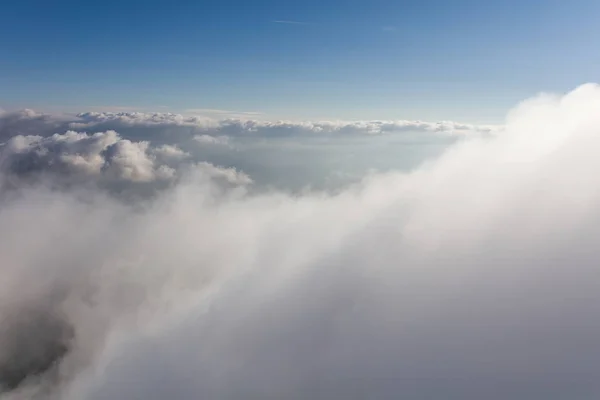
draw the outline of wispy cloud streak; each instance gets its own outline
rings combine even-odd
[[[309,23],[300,21],[288,20],[274,20],[273,23],[281,24],[300,25],[309,25]]]

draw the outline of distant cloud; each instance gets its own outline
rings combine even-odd
[[[380,29],[382,29],[382,31],[387,32],[394,32],[398,29],[394,26],[384,26]]]
[[[233,137],[250,135],[271,137],[276,136],[287,137],[299,135],[395,135],[413,132],[433,133],[446,135],[489,134],[501,130],[502,126],[492,125],[479,125],[448,121],[431,122],[416,120],[375,120],[353,121],[296,121],[255,119],[255,113],[249,112],[235,118],[227,117],[224,110],[212,110],[213,116],[187,115],[171,113],[115,112],[85,112],[72,116],[41,114],[31,110],[0,114],[0,138],[5,138],[20,134],[31,134],[45,136],[69,130],[80,132],[101,132],[113,130],[118,132],[123,138],[139,140],[158,141],[169,140],[170,142],[191,139],[198,135],[223,136]]]
[[[105,123],[116,122],[125,125],[133,126],[137,125],[154,126],[160,125],[161,126],[171,125],[186,126],[208,126],[212,124],[212,120],[210,118],[194,116],[184,116],[180,114],[168,113],[154,113],[132,112],[84,112],[76,115],[78,119],[72,122],[70,127],[77,128],[83,128]]]
[[[218,131],[233,135],[237,133],[249,133],[258,135],[277,136],[287,136],[307,134],[379,135],[386,134],[399,134],[405,132],[432,132],[444,134],[491,133],[500,128],[489,125],[477,125],[467,124],[450,121],[430,122],[405,120],[387,121],[381,120],[359,121],[305,121],[301,122],[287,121],[265,121],[233,119],[219,122]]]
[[[74,120],[72,116],[66,118],[60,115],[53,115],[40,113],[30,109],[24,109],[17,111],[8,111],[0,112],[0,140],[2,141],[13,136],[20,135],[45,135],[54,133],[70,121]]]
[[[199,164],[183,162],[191,156],[176,145],[163,145],[155,147],[146,141],[133,141],[123,138],[115,131],[98,132],[91,134],[68,131],[63,134],[55,134],[47,137],[18,135],[13,137],[0,147],[0,172],[14,184],[20,181],[35,181],[39,178],[54,177],[60,181],[83,183],[95,182],[105,186],[126,182],[130,184],[160,182],[166,183],[178,179],[184,173],[200,168],[206,176],[223,178],[230,183],[250,183],[250,179],[245,175],[204,162]]]
[[[16,136],[10,139],[0,154],[2,164],[13,176],[27,176],[40,172],[48,173],[54,171],[74,177],[79,176],[86,179],[93,176],[110,175],[116,179],[137,182],[146,182],[166,177],[154,163],[154,158],[148,142],[133,142],[123,139],[114,131],[101,132],[91,135],[69,131],[63,134],[57,134],[44,138],[37,136]]]
[[[213,136],[205,134],[201,135],[198,135],[194,136],[194,140],[199,143],[206,145],[206,144],[211,145],[220,145],[227,146],[229,143],[229,137],[225,136]]]

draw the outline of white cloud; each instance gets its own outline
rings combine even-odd
[[[190,157],[190,154],[184,151],[175,145],[163,145],[154,149],[153,152],[156,155],[165,158],[165,159],[178,160],[184,159]]]
[[[419,121],[409,121],[405,120],[391,121],[330,121],[308,122],[276,121],[265,121],[251,120],[229,119],[220,122],[219,130],[224,132],[241,133],[251,133],[278,136],[305,134],[356,134],[371,135],[390,134],[408,132],[434,132],[454,134],[479,133],[492,133],[501,129],[496,126],[481,126],[445,121],[434,123]]]
[[[592,171],[600,166],[595,150],[600,146],[600,87],[588,84],[562,97],[544,97],[522,104],[508,116],[506,131],[492,137],[471,137],[452,146],[443,156],[409,173],[376,174],[338,194],[308,193],[294,196],[275,191],[253,192],[222,184],[240,181],[242,172],[197,164],[197,173],[152,200],[132,206],[95,192],[84,198],[77,192],[25,187],[19,195],[0,199],[0,266],[0,318],[12,327],[14,313],[34,317],[33,310],[70,324],[75,332],[74,343],[59,367],[59,380],[45,382],[61,400],[197,398],[216,399],[398,399],[532,399],[597,398],[597,372],[600,368],[600,324],[596,323],[600,284],[597,278],[600,187]],[[88,135],[56,138],[44,146],[44,138],[19,139],[10,146],[29,155],[35,149],[71,148],[83,140],[99,143]],[[139,167],[152,151],[142,142],[128,141],[118,155]],[[0,379],[4,370],[5,341],[13,337],[0,331]],[[15,330],[21,333],[41,332],[26,327]],[[21,390],[37,390],[35,380]],[[3,397],[16,400],[18,392]],[[49,333],[40,339],[57,338]]]
[[[67,173],[99,174],[105,163],[103,152],[111,146],[115,145],[121,140],[116,132],[112,131],[97,133],[93,135],[69,131],[64,134],[55,134],[49,137],[31,136],[16,136],[11,138],[1,153],[2,164],[11,172],[25,174],[31,172],[45,172],[51,169],[63,170]]]
[[[145,182],[155,180],[154,162],[148,154],[149,142],[140,142],[134,143],[128,140],[123,140],[118,142],[106,149],[106,167],[105,172],[108,174],[113,174],[121,179],[128,180],[134,182]]]
[[[213,136],[204,134],[202,135],[198,135],[194,136],[194,140],[204,145],[228,145],[229,143],[229,137],[225,136]]]
[[[235,185],[248,185],[254,182],[252,180],[248,175],[241,171],[238,171],[234,168],[222,168],[206,162],[199,162],[194,167],[194,173],[201,176],[206,177],[212,182],[215,181],[219,181]]]
[[[76,128],[92,126],[96,124],[115,121],[127,125],[182,125],[203,127],[210,126],[210,119],[194,116],[184,116],[180,114],[166,113],[121,112],[116,113],[106,112],[88,112],[78,114],[77,117],[83,121],[79,125],[74,121],[72,126]]]
[[[68,130],[83,131],[98,131],[115,130],[128,139],[142,135],[146,135],[145,139],[158,136],[188,135],[192,136],[205,134],[214,136],[223,135],[233,136],[246,135],[286,136],[295,135],[330,134],[353,134],[362,135],[397,134],[408,132],[421,132],[458,134],[475,133],[485,134],[499,131],[502,127],[489,125],[474,125],[450,121],[432,122],[403,120],[387,121],[380,120],[364,121],[274,121],[251,119],[253,114],[249,113],[237,118],[218,118],[218,112],[211,117],[193,116],[168,113],[119,112],[91,112],[81,113],[67,121],[64,115],[59,119],[49,115],[38,114],[30,110],[20,112],[0,114],[0,132],[4,132],[3,137],[19,134],[31,134],[35,129],[40,134],[55,133]],[[24,127],[28,132],[20,132]],[[148,128],[143,133],[141,128]]]
[[[68,131],[63,134],[56,134],[47,137],[18,135],[13,137],[0,148],[0,170],[14,184],[22,179],[37,178],[37,181],[53,177],[69,182],[80,181],[90,182],[94,180],[106,183],[116,182],[145,183],[156,181],[170,181],[178,177],[177,168],[184,174],[190,167],[182,162],[191,155],[174,145],[162,145],[154,148],[146,141],[135,142],[122,138],[115,131],[99,132],[90,134]],[[231,174],[230,169],[222,169],[223,174]],[[209,164],[216,171],[222,171],[219,167]]]

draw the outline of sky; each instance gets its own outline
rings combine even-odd
[[[139,110],[218,115],[259,115],[273,119],[387,119],[456,120],[473,123],[499,123],[514,104],[541,91],[566,92],[583,83],[597,81],[600,59],[597,47],[600,35],[597,19],[600,3],[593,0],[536,0],[478,1],[474,0],[374,1],[308,0],[299,2],[267,0],[189,1],[137,0],[92,2],[25,0],[3,4],[0,28],[0,108],[9,109],[29,108],[59,112]]]

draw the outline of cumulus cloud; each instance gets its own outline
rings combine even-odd
[[[0,140],[4,141],[13,136],[18,135],[40,135],[44,136],[54,133],[56,129],[60,129],[68,119],[64,117],[39,113],[29,109],[9,112],[0,110]]]
[[[132,142],[122,138],[114,131],[100,132],[93,134],[80,133],[69,131],[63,134],[55,134],[49,137],[33,136],[13,136],[2,149],[0,161],[5,169],[9,172],[20,177],[38,173],[58,172],[73,176],[81,176],[86,179],[92,176],[110,175],[117,179],[128,180],[134,182],[151,181],[159,177],[147,142]]]
[[[123,138],[115,131],[98,132],[91,134],[68,131],[63,134],[55,134],[46,137],[30,135],[26,136],[21,135],[13,136],[0,148],[0,168],[3,174],[4,187],[18,187],[25,182],[41,182],[52,179],[53,183],[79,184],[86,183],[94,183],[110,187],[129,185],[155,183],[171,183],[195,169],[204,171],[211,176],[227,176],[230,183],[249,184],[251,179],[230,169],[218,167],[206,162],[198,163],[186,162],[190,155],[175,145],[162,145],[153,147],[148,141],[131,141]]]
[[[154,149],[153,151],[155,155],[162,157],[168,160],[181,160],[189,157],[191,155],[184,151],[175,145],[163,145]]]
[[[0,285],[0,315],[12,328],[0,333],[0,377],[7,388],[12,354],[6,350],[15,333],[39,332],[11,318],[20,314],[42,326],[56,327],[29,343],[47,343],[43,350],[23,354],[29,365],[45,366],[48,353],[57,358],[54,366],[39,373],[33,367],[20,370],[21,382],[1,395],[5,399],[32,398],[101,400],[118,398],[295,399],[538,399],[596,398],[600,393],[596,372],[600,369],[600,325],[597,321],[600,282],[597,278],[600,186],[591,171],[598,165],[595,149],[600,145],[600,86],[587,84],[563,96],[543,96],[523,103],[508,115],[505,131],[491,137],[471,137],[450,146],[443,155],[410,172],[376,173],[334,195],[316,192],[293,195],[277,191],[252,192],[230,183],[244,181],[242,172],[198,163],[194,173],[139,208],[96,191],[83,198],[74,187],[58,191],[32,185],[0,201],[0,263],[4,272]],[[151,156],[151,145],[129,143],[120,153],[129,162]],[[24,137],[11,144],[11,152],[29,151],[44,139]],[[65,353],[45,351],[58,348],[67,336]]]

